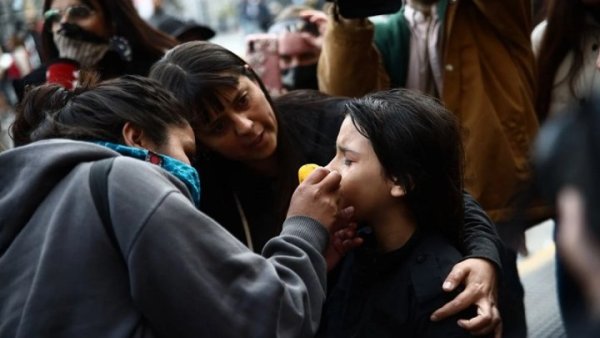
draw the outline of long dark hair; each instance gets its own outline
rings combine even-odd
[[[536,110],[540,121],[544,121],[548,116],[557,70],[569,52],[573,52],[573,62],[565,79],[559,79],[563,81],[568,81],[570,89],[573,93],[576,75],[580,72],[583,64],[583,34],[585,27],[586,7],[578,0],[553,0],[548,7],[547,25],[542,40],[537,62],[538,91],[536,101]]]
[[[244,76],[257,83],[273,110],[279,126],[278,130],[276,155],[279,173],[277,182],[281,205],[278,209],[279,218],[283,220],[293,190],[297,184],[295,173],[298,166],[298,160],[295,156],[289,131],[280,123],[281,119],[279,113],[275,107],[269,94],[260,78],[246,62],[234,53],[219,45],[204,41],[195,41],[181,44],[170,50],[151,68],[149,77],[157,80],[173,93],[186,109],[193,113],[192,126],[197,133],[201,133],[198,126],[210,120],[212,116],[221,112],[225,106],[224,92],[237,87],[239,77]],[[235,168],[241,170],[239,166],[213,152],[205,151],[199,155],[199,165],[198,170],[205,171],[211,166],[218,172],[222,179]],[[200,160],[208,156],[212,158],[210,162]]]
[[[167,128],[174,125],[181,126],[187,124],[187,117],[177,101],[170,92],[162,88],[156,81],[140,76],[129,75],[97,84],[91,84],[69,91],[58,85],[46,84],[30,89],[16,109],[16,119],[11,128],[11,134],[16,146],[22,145],[39,140],[51,138],[65,138],[79,140],[96,140],[123,143],[122,130],[126,122],[130,122],[142,129],[155,144],[162,145],[166,140]]]
[[[416,219],[419,228],[441,233],[459,248],[461,244],[464,202],[463,197],[463,153],[457,118],[434,99],[413,91],[397,89],[370,94],[362,98],[350,100],[346,105],[347,111],[358,131],[370,141],[387,177],[396,181],[406,192],[406,202]]]
[[[81,0],[92,9],[100,6],[105,16],[107,26],[112,26],[114,34],[121,36],[128,40],[132,48],[133,61],[128,63],[114,57],[107,61],[102,63],[103,71],[99,73],[103,79],[124,74],[132,74],[145,75],[152,63],[162,57],[165,51],[176,45],[176,40],[152,27],[141,18],[130,0]],[[41,38],[42,42],[42,56],[46,62],[58,57],[58,50],[54,43],[50,23],[45,23]],[[43,12],[50,8],[54,0],[44,0]]]

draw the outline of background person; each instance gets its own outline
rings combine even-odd
[[[600,122],[599,97],[593,96],[582,102],[574,102],[568,106],[569,111],[550,117],[543,126],[534,146],[534,154],[537,188],[546,199],[557,205],[556,240],[558,256],[561,264],[557,266],[564,274],[557,277],[560,305],[566,332],[569,337],[596,337],[600,332],[600,292],[598,281],[600,223],[599,207],[600,181],[598,157],[600,142],[597,132]]]
[[[574,105],[583,104],[594,95],[600,93],[600,52],[599,48],[600,38],[600,1],[587,0],[569,1],[554,0],[549,2],[547,18],[536,27],[531,36],[534,51],[538,60],[537,79],[539,87],[536,99],[536,107],[539,119],[543,121],[562,113],[571,113],[576,110],[568,108]],[[558,299],[565,329],[570,336],[577,336],[578,324],[585,312],[585,303],[584,296],[572,275],[566,268],[560,247],[558,247],[556,258],[556,268]]]
[[[21,80],[15,81],[14,86],[20,99],[23,95],[25,85],[38,85],[46,82],[57,83],[71,89],[77,81],[77,71],[81,69],[97,71],[102,79],[109,79],[125,74],[146,75],[151,65],[162,56],[165,51],[175,45],[176,41],[167,35],[156,30],[146,23],[137,13],[131,1],[126,0],[45,0],[43,8],[45,21],[42,36],[43,55],[44,64]]]
[[[536,27],[531,36],[534,52],[538,61],[537,80],[539,87],[536,100],[536,109],[541,122],[549,116],[568,111],[567,107],[574,101],[582,101],[600,92],[600,50],[598,46],[600,39],[600,1],[594,0],[579,0],[575,1],[561,0],[554,0],[549,2],[547,18]]]
[[[322,46],[322,36],[326,27],[327,18],[326,14],[306,6],[288,6],[278,15],[268,32],[276,36],[279,59],[279,66],[282,76],[283,87],[288,91],[299,89],[313,89],[318,90],[317,65]]]

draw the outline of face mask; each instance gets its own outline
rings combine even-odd
[[[193,201],[197,208],[200,203],[200,179],[196,170],[189,165],[171,157],[161,154],[157,154],[146,149],[138,148],[109,142],[99,141],[94,143],[101,145],[116,151],[122,155],[135,158],[158,165],[182,181],[187,187],[192,195]]]
[[[294,67],[282,70],[282,81],[284,88],[288,90],[303,89],[313,89],[318,90],[317,67],[317,63],[314,64]]]
[[[53,39],[61,58],[67,58],[79,62],[82,68],[92,68],[99,62],[109,49],[109,42],[106,40],[73,24],[65,23],[61,27],[57,32],[53,34]]]

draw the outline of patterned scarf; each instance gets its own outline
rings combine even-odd
[[[178,160],[165,155],[155,153],[146,149],[127,146],[125,145],[102,141],[98,141],[93,143],[95,143],[111,149],[121,154],[122,155],[138,159],[158,165],[181,180],[191,192],[194,204],[198,207],[200,202],[200,179],[196,170],[191,166]]]

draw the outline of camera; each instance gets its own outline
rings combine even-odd
[[[403,4],[402,0],[326,0],[329,2],[333,2],[337,5],[340,15],[345,18],[362,18],[386,14],[390,14],[398,12]]]

